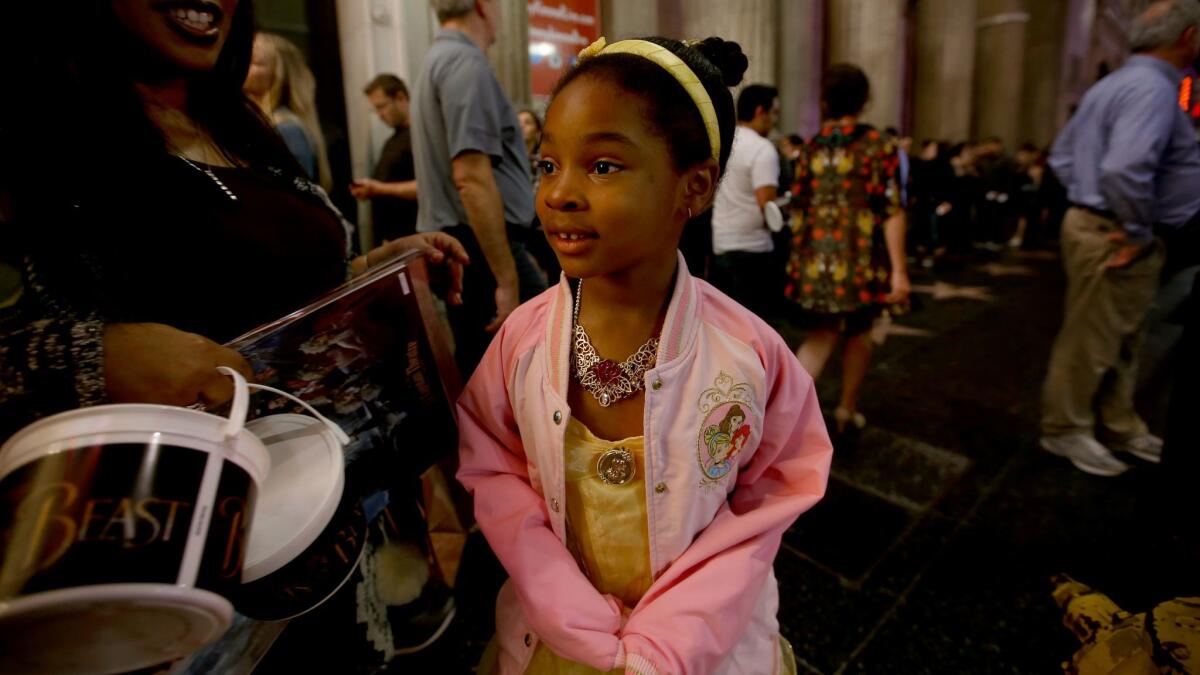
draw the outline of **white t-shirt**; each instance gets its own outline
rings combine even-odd
[[[773,242],[755,195],[755,189],[769,186],[777,187],[780,173],[779,155],[773,144],[752,129],[739,125],[736,130],[725,174],[716,194],[712,221],[713,249],[715,254],[737,251],[761,253],[773,251]]]

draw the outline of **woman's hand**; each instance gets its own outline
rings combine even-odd
[[[431,232],[411,235],[390,241],[353,260],[351,264],[351,274],[357,276],[365,272],[368,268],[378,264],[402,252],[413,250],[419,250],[426,260],[435,264],[445,264],[449,272],[450,282],[446,295],[447,302],[456,305],[462,304],[462,288],[463,266],[471,262],[462,244],[455,238],[442,232]]]
[[[254,375],[249,363],[237,352],[196,334],[185,332],[159,323],[115,323],[106,325],[104,336],[104,372],[107,392],[111,401],[119,403],[153,403],[183,406],[201,403],[208,407],[219,405],[233,396],[233,380],[217,371],[217,366],[228,366],[238,371],[250,381]]]

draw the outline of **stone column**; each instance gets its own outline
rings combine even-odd
[[[915,62],[914,104],[912,134],[918,143],[926,139],[956,141],[967,139],[971,133],[971,112],[976,40],[976,0],[921,0],[917,5],[917,32]]]
[[[527,0],[497,0],[500,7],[501,23],[496,42],[489,50],[488,54],[499,81],[515,107],[527,107],[531,105],[530,64],[529,57]]]
[[[905,12],[907,0],[832,0],[827,7],[827,60],[829,64],[850,63],[858,66],[866,72],[871,84],[871,98],[861,119],[878,127],[900,126],[905,93]]]
[[[1003,139],[1010,153],[1020,141],[1026,27],[1030,17],[1024,0],[979,0],[976,47],[974,104],[972,129],[974,137],[980,139],[995,136]]]
[[[779,0],[690,0],[682,5],[682,37],[686,39],[702,39],[712,35],[738,42],[748,57],[749,65],[742,84],[761,83],[774,85],[779,82],[776,60],[779,16]]]
[[[422,69],[426,55],[432,45],[434,36],[440,28],[436,16],[427,3],[412,3],[401,0],[394,0],[396,8],[396,14],[401,23],[405,43],[398,56],[402,61],[399,74],[411,87]]]
[[[659,11],[658,3],[648,0],[639,0],[632,2],[628,0],[601,0],[601,33],[611,42],[622,39],[658,35]]]
[[[1096,7],[1096,0],[1069,0],[1066,12],[1066,22],[1059,88],[1060,93],[1058,107],[1056,111],[1056,123],[1059,128],[1064,124],[1092,81],[1089,75],[1085,75],[1087,61],[1092,40],[1092,32]]]
[[[1067,2],[1034,2],[1029,5],[1031,18],[1026,29],[1022,101],[1021,137],[1013,139],[1014,143],[1032,142],[1040,147],[1048,145],[1056,134],[1064,49],[1064,38],[1067,28]]]
[[[351,171],[354,176],[369,176],[383,146],[394,130],[384,125],[367,105],[362,89],[377,73],[390,72],[402,78],[412,87],[414,78],[419,72],[431,42],[435,21],[427,3],[413,3],[402,0],[381,0],[367,4],[357,0],[337,0],[335,4],[342,65],[344,96],[347,107],[347,128],[351,162]],[[359,244],[366,251],[373,241],[369,202],[358,202],[357,217]]]
[[[781,108],[780,131],[785,134],[796,133],[808,139],[820,129],[820,85],[824,47],[824,0],[782,0],[780,7],[780,19],[778,27],[780,104]]]
[[[683,0],[657,0],[657,25],[658,35],[682,40],[685,36],[683,32]],[[629,2],[629,0],[614,0],[618,2]],[[650,0],[634,0],[641,2],[650,2]]]

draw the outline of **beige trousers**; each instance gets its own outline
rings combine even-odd
[[[1098,420],[1101,434],[1116,441],[1147,433],[1146,425],[1133,409],[1133,396],[1137,372],[1137,357],[1144,335],[1145,318],[1155,298],[1164,257],[1162,242],[1155,240],[1147,254],[1124,269],[1109,269],[1103,266],[1116,247],[1107,237],[1118,230],[1119,224],[1082,209],[1070,208],[1062,225],[1062,254],[1068,281],[1063,325],[1055,341],[1043,389],[1042,431],[1046,435],[1095,434]]]

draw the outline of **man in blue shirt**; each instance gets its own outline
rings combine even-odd
[[[1162,242],[1154,237],[1154,227],[1177,228],[1189,222],[1200,209],[1200,157],[1191,123],[1176,102],[1182,71],[1200,55],[1200,0],[1163,0],[1150,6],[1134,23],[1130,41],[1134,53],[1124,66],[1093,86],[1054,145],[1049,164],[1068,191],[1071,206],[1062,225],[1062,253],[1067,274],[1066,315],[1051,356],[1043,392],[1042,448],[1071,460],[1077,468],[1094,475],[1114,476],[1130,468],[1111,452],[1126,452],[1149,462],[1159,462],[1163,442],[1151,434],[1132,406],[1138,353],[1147,312],[1154,300],[1164,256]]]
[[[415,83],[412,101],[412,140],[418,195],[417,231],[447,231],[464,245],[473,263],[464,270],[462,305],[448,307],[447,314],[456,342],[456,359],[464,380],[468,379],[502,322],[518,305],[545,290],[545,284],[524,243],[539,234],[532,229],[535,214],[533,192],[529,176],[530,164],[517,115],[492,71],[485,50],[497,40],[500,0],[430,0],[441,24]]]

